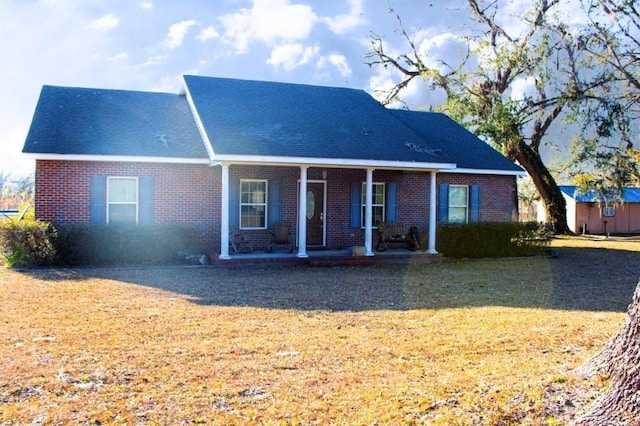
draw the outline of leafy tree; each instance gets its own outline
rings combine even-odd
[[[585,64],[605,83],[595,88],[590,94],[590,98],[575,111],[584,124],[580,135],[575,138],[572,150],[573,175],[582,191],[593,190],[602,198],[615,201],[621,197],[624,185],[640,185],[640,151],[634,148],[634,140],[639,130],[635,124],[640,116],[640,15],[636,2],[625,0],[585,0],[583,4],[590,24],[578,34],[578,42],[581,48],[589,53],[589,62]]]
[[[577,120],[580,106],[591,97],[592,91],[609,83],[602,74],[583,68],[592,57],[564,22],[560,0],[536,0],[520,18],[518,29],[507,29],[500,25],[503,17],[499,1],[468,0],[468,4],[477,25],[468,31],[461,27],[458,38],[466,45],[458,64],[447,63],[443,58],[424,57],[414,38],[403,27],[401,18],[397,16],[401,32],[409,52],[397,54],[389,53],[382,38],[374,33],[371,38],[371,49],[367,56],[368,65],[389,67],[399,72],[402,79],[388,93],[384,102],[389,103],[397,99],[402,91],[416,78],[424,79],[432,89],[444,90],[446,101],[437,109],[445,112],[486,140],[508,157],[520,163],[530,176],[545,205],[548,219],[558,233],[570,232],[567,224],[565,199],[541,155],[540,148],[548,140],[551,128],[563,118]],[[518,97],[514,95],[516,86],[530,82],[532,90]]]

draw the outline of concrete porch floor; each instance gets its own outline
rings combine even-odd
[[[285,251],[275,251],[270,253],[263,251],[255,251],[248,253],[230,253],[231,258],[225,260],[219,259],[218,254],[209,255],[212,265],[222,267],[268,266],[341,266],[362,265],[405,264],[438,262],[443,259],[441,254],[429,254],[424,251],[412,251],[405,249],[389,249],[382,252],[375,251],[375,256],[363,256],[353,255],[351,248],[342,250],[311,250],[307,251],[308,258],[298,258],[295,249],[292,254]]]

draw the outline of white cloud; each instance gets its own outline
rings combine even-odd
[[[340,54],[332,54],[328,56],[328,61],[338,69],[342,77],[347,77],[351,75],[352,71],[348,64],[347,58]]]
[[[212,39],[216,39],[220,37],[220,34],[215,29],[213,26],[209,26],[201,31],[199,35],[195,38],[198,40],[202,41],[206,41]]]
[[[192,26],[196,25],[196,20],[185,20],[170,26],[169,31],[167,37],[163,43],[164,47],[168,49],[173,49],[177,48],[181,46],[187,33]]]
[[[418,51],[423,62],[428,66],[436,69],[442,72],[448,72],[452,68],[457,68],[466,56],[468,48],[466,42],[454,34],[450,33],[439,34],[429,37],[428,33],[423,32],[422,35],[426,37],[418,44]],[[437,58],[437,60],[430,59]]]
[[[278,46],[271,51],[271,56],[267,61],[268,64],[272,65],[276,68],[282,66],[285,70],[289,71],[302,65],[309,63],[313,58],[318,56],[319,48],[316,46],[312,46],[304,47],[303,45],[296,43],[289,43]]]
[[[358,26],[364,22],[363,15],[363,0],[348,0],[350,9],[348,14],[339,15],[332,17],[324,18],[331,31],[337,34],[343,34],[350,29]]]
[[[119,19],[115,15],[111,14],[107,14],[89,23],[87,26],[88,29],[107,31],[113,29],[119,25]]]
[[[149,1],[144,1],[140,3],[140,7],[145,10],[149,10],[153,9],[154,5],[153,2]]]
[[[157,65],[162,63],[166,61],[168,57],[165,55],[156,55],[151,57],[150,57],[143,63],[136,65],[136,67],[144,67]]]
[[[315,23],[318,19],[310,5],[290,4],[289,0],[254,0],[252,9],[243,8],[239,12],[221,16],[220,20],[224,28],[223,41],[233,46],[237,53],[246,53],[251,43],[255,41],[260,41],[268,45],[273,45],[279,42],[294,41],[306,39],[309,35]]]
[[[126,52],[121,52],[121,53],[111,56],[107,57],[107,60],[110,61],[118,61],[125,60],[129,58],[129,54]]]
[[[522,100],[529,96],[535,95],[536,90],[535,83],[535,79],[532,77],[525,78],[518,78],[514,80],[511,86],[511,90],[510,97],[515,100]]]

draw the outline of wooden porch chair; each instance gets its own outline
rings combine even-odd
[[[236,229],[232,223],[229,223],[229,242],[232,248],[236,253],[245,252],[252,252],[253,248],[246,234]]]
[[[293,244],[292,229],[291,225],[287,222],[279,222],[274,225],[274,227],[268,231],[270,236],[268,252],[272,252],[275,245],[288,245],[290,254],[293,250]]]

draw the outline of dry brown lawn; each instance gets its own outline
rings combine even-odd
[[[455,262],[426,265],[363,267],[310,267],[227,270],[216,268],[163,268],[18,271],[0,270],[0,424],[368,424],[494,424],[565,424],[607,383],[581,380],[572,371],[599,349],[620,326],[640,275],[640,241],[555,239],[559,257]]]

